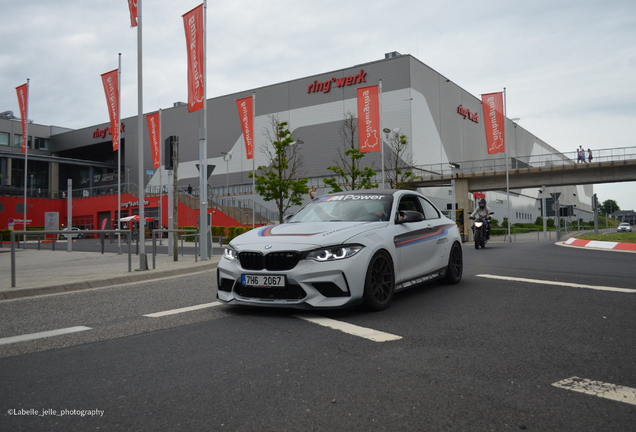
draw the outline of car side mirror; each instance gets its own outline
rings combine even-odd
[[[292,214],[290,215],[285,215],[283,218],[283,223],[288,223],[290,219],[295,215]]]
[[[410,211],[407,210],[403,211],[399,211],[397,215],[396,224],[401,224],[405,223],[418,222],[425,220],[425,218],[423,214],[416,211]]]

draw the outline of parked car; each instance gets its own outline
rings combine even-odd
[[[617,227],[617,231],[620,232],[632,232],[632,229],[630,224],[628,223],[622,223]]]
[[[71,227],[70,230],[71,232],[68,234],[61,234],[61,239],[66,239],[68,235],[72,240],[76,238],[80,239],[84,238],[84,234],[80,232],[74,232],[76,231],[80,231],[80,228],[76,227]],[[65,231],[69,231],[69,227],[62,230]]]
[[[382,310],[388,307],[395,292],[437,279],[453,284],[460,283],[463,268],[462,247],[457,225],[445,216],[422,194],[405,190],[382,190],[375,189],[336,193],[317,198],[300,209],[287,223],[254,229],[233,239],[226,248],[217,270],[218,298],[224,304],[307,309],[320,308],[340,308],[363,303],[370,310]]]

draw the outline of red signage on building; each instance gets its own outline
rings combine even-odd
[[[107,127],[103,129],[96,129],[93,133],[92,137],[95,138],[104,138],[107,134],[112,135],[111,128]],[[124,122],[120,123],[120,132],[124,132]]]
[[[485,199],[485,194],[480,192],[474,192],[473,195],[474,198],[477,199]]]
[[[459,105],[458,110],[457,108],[457,113],[461,115],[466,119],[467,118],[472,121],[476,123],[479,123],[479,117],[478,113],[471,113],[469,109],[463,108],[463,105]]]
[[[324,82],[319,82],[316,80],[311,84],[308,87],[307,93],[312,93],[321,92],[326,93],[330,91],[332,84],[333,84],[338,88],[362,83],[366,83],[365,76],[366,78],[366,73],[361,69],[357,75],[338,78],[334,77]]]

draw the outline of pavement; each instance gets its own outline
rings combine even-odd
[[[0,301],[4,300],[96,288],[155,279],[192,273],[215,269],[220,259],[219,255],[213,256],[208,260],[195,262],[194,255],[178,255],[178,261],[174,261],[172,256],[164,254],[155,256],[155,269],[153,269],[152,254],[147,252],[148,270],[140,271],[140,258],[133,253],[131,257],[131,270],[129,273],[128,254],[90,252],[58,250],[16,249],[16,259],[15,270],[16,288],[11,287],[11,250],[6,244],[0,251]]]

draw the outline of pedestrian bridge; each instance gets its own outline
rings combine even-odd
[[[576,152],[512,157],[508,157],[509,189],[590,184],[611,183],[629,181],[636,181],[636,147],[624,147],[622,148],[592,150],[593,158],[591,162],[577,163]],[[502,156],[497,158],[474,161],[454,161],[444,164],[433,164],[413,167],[416,179],[411,182],[412,187],[429,187],[449,185],[452,179],[462,180],[468,192],[480,192],[506,189],[506,158]]]

